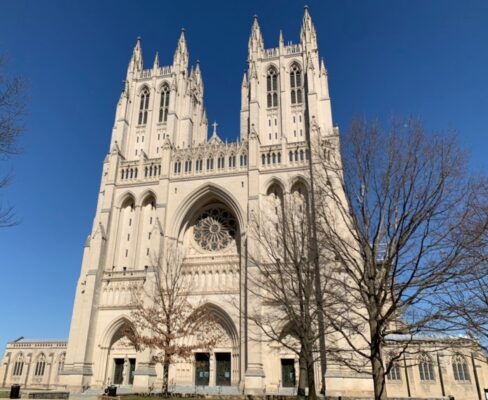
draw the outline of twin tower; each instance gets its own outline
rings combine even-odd
[[[261,146],[277,146],[283,144],[299,143],[305,139],[306,123],[316,125],[324,135],[332,134],[332,120],[326,68],[318,53],[316,31],[307,8],[305,8],[301,30],[299,44],[285,43],[281,31],[277,48],[265,48],[257,16],[254,20],[248,44],[248,70],[243,76],[241,94],[240,139],[247,140],[251,134],[257,134]],[[189,54],[184,31],[181,31],[172,65],[161,67],[157,53],[151,69],[144,69],[141,42],[138,38],[129,64],[124,88],[118,104],[112,142],[127,159],[136,159],[142,156],[160,157],[160,148],[166,141],[176,148],[194,147],[208,142],[208,123],[204,102],[204,83],[199,63],[189,69]]]

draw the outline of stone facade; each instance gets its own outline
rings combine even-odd
[[[141,43],[138,39],[129,63],[125,85],[117,105],[110,149],[104,161],[99,196],[92,231],[86,240],[68,342],[13,342],[8,345],[1,372],[3,387],[17,382],[26,387],[65,388],[71,391],[82,391],[88,388],[100,390],[111,383],[145,393],[161,386],[161,368],[153,363],[150,350],[138,352],[124,339],[124,329],[130,322],[130,292],[133,285],[142,284],[152,276],[152,260],[173,242],[184,244],[185,265],[195,278],[192,299],[205,302],[213,311],[226,336],[211,353],[196,353],[194,360],[173,365],[169,373],[172,388],[191,391],[197,386],[219,387],[222,393],[248,394],[293,393],[298,369],[296,355],[279,346],[250,338],[251,324],[246,318],[247,309],[257,300],[246,294],[246,274],[251,273],[246,251],[254,245],[246,233],[251,210],[258,211],[270,206],[269,199],[277,190],[286,196],[307,187],[308,154],[306,139],[306,129],[333,151],[338,151],[339,131],[333,126],[326,68],[318,53],[316,32],[309,13],[305,8],[299,44],[286,43],[280,33],[278,48],[265,48],[258,21],[254,19],[248,46],[248,69],[243,77],[241,95],[240,136],[237,142],[229,143],[220,140],[215,123],[209,140],[202,73],[199,64],[189,68],[189,55],[184,32],[180,35],[172,65],[160,66],[157,54],[151,69],[144,69]],[[372,384],[370,376],[341,368],[331,363],[327,372],[330,395],[371,396]],[[387,384],[395,396],[411,396],[442,395],[434,382],[422,383],[411,366],[408,385],[401,372]],[[456,398],[475,398],[474,374],[459,387],[445,365],[445,394],[456,394]],[[488,386],[485,363],[477,360],[480,391]],[[223,235],[210,237],[204,219],[210,214]],[[33,372],[34,361],[46,358],[46,370],[41,380]],[[24,371],[14,373],[16,360],[24,359]]]
[[[25,388],[36,389],[64,389],[65,385],[61,383],[61,372],[64,366],[67,346],[67,342],[62,340],[29,340],[21,338],[9,343],[8,343],[2,364],[0,366],[0,379],[3,387],[8,387],[13,384],[18,384]]]

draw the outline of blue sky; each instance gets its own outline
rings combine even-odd
[[[253,15],[258,15],[267,48],[277,46],[279,30],[283,29],[285,40],[298,41],[304,2],[298,1],[194,1],[190,2],[136,1],[0,1],[0,52],[10,56],[9,70],[26,78],[29,83],[29,110],[25,123],[27,129],[22,140],[23,154],[9,162],[0,164],[0,171],[12,169],[16,178],[13,183],[0,197],[16,206],[22,224],[0,231],[0,348],[20,335],[30,338],[67,338],[75,287],[80,268],[83,244],[90,230],[94,215],[103,159],[108,149],[116,102],[120,93],[128,62],[137,36],[141,36],[145,66],[151,67],[155,52],[159,50],[161,64],[170,64],[181,28],[185,26],[191,61],[200,60],[205,86],[205,100],[210,122],[218,121],[220,135],[232,139],[238,135],[241,79],[246,66],[247,42]],[[471,169],[487,172],[488,121],[488,1],[414,0],[397,1],[311,0],[308,4],[317,29],[320,51],[328,68],[334,120],[344,131],[353,115],[387,119],[390,115],[420,116],[430,130],[456,129],[471,154]]]

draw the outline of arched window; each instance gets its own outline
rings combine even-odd
[[[218,169],[223,169],[225,165],[225,158],[223,154],[221,154],[218,158]]]
[[[34,375],[38,377],[43,376],[44,374],[45,369],[46,361],[44,354],[41,354],[36,364]]]
[[[434,369],[434,365],[430,357],[426,354],[421,354],[419,358],[419,370],[420,380],[425,381],[429,380],[431,381],[435,380]]]
[[[22,375],[24,363],[23,354],[20,354],[14,364],[13,372],[12,373],[13,376],[20,376]]]
[[[390,358],[390,361],[392,364],[390,369],[387,375],[388,380],[397,380],[397,381],[401,380],[401,373],[400,366],[398,362],[399,361],[392,361]]]
[[[298,150],[295,150],[295,161],[298,161]]]
[[[304,159],[304,154],[303,150],[300,150],[300,161],[303,161]]]
[[[140,95],[140,107],[139,111],[138,124],[141,125],[145,125],[147,122],[148,113],[149,101],[150,95],[149,90],[146,86],[142,91]]]
[[[236,160],[236,156],[233,154],[232,153],[229,157],[229,168],[235,168]]]
[[[138,174],[138,168],[135,168],[135,173],[134,177],[137,178]]]
[[[191,172],[192,168],[192,161],[190,160],[186,160],[185,163],[185,173],[187,173]]]
[[[57,368],[58,375],[60,374],[64,367],[65,359],[65,353],[62,353],[60,357],[59,356],[58,365],[58,370]]]
[[[145,173],[144,176],[147,177],[148,175],[148,169],[146,165],[145,169]]]
[[[210,155],[207,160],[207,171],[213,170],[214,166],[214,160],[212,156]]]
[[[455,381],[470,381],[470,379],[468,367],[467,363],[464,357],[460,355],[455,355],[453,358],[452,364],[454,376]]]
[[[262,165],[265,165],[266,158],[264,154],[263,153],[261,157],[262,159]]]
[[[270,164],[271,158],[270,154],[269,153],[266,155],[266,159],[268,166]]]
[[[278,152],[277,155],[277,163],[281,163],[281,152]]]
[[[196,161],[195,170],[197,172],[201,172],[203,167],[203,160],[200,158],[199,157]]]
[[[121,178],[123,181],[124,178],[124,174],[125,172],[122,168],[121,173]]]
[[[293,160],[293,152],[291,151],[289,151],[289,161],[292,162]]]
[[[168,85],[166,83],[162,86],[161,93],[160,103],[159,118],[159,122],[165,122],[167,121],[169,106],[170,93],[170,89]]]
[[[179,174],[181,171],[181,160],[180,162],[179,160],[175,162],[174,167],[174,172],[175,174]]]
[[[274,153],[272,153],[272,163],[275,164],[276,162],[276,154]]]
[[[269,108],[278,107],[278,88],[277,73],[276,69],[273,67],[268,70],[267,77],[267,107]]]
[[[247,154],[241,154],[240,157],[240,166],[244,166],[247,165]]]
[[[291,96],[291,104],[301,104],[303,101],[303,84],[302,73],[299,66],[295,63],[291,68],[290,76]]]

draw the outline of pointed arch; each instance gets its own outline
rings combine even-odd
[[[232,343],[234,347],[238,346],[239,342],[239,338],[235,323],[227,312],[220,306],[216,304],[211,302],[207,302],[199,307],[206,307],[210,314],[214,317],[216,322],[222,327],[228,336]]]
[[[107,326],[104,333],[101,337],[101,340],[99,344],[101,348],[108,349],[116,341],[122,337],[121,331],[125,326],[129,327],[133,325],[128,315],[122,315],[113,319]]]
[[[151,197],[154,198],[155,204],[156,204],[157,197],[155,193],[152,189],[148,189],[143,192],[143,193],[139,195],[137,204],[140,205],[144,205],[147,200],[147,199]]]
[[[181,233],[183,232],[189,223],[195,211],[211,201],[219,201],[225,204],[237,219],[241,236],[244,235],[245,220],[243,211],[237,200],[231,192],[221,186],[214,183],[209,183],[202,185],[189,194],[180,204],[174,215],[168,234],[175,239],[179,238]]]
[[[116,203],[116,207],[121,208],[126,204],[127,204],[127,201],[131,199],[135,206],[136,202],[135,200],[136,198],[135,194],[131,191],[124,191],[119,197],[117,202]]]

